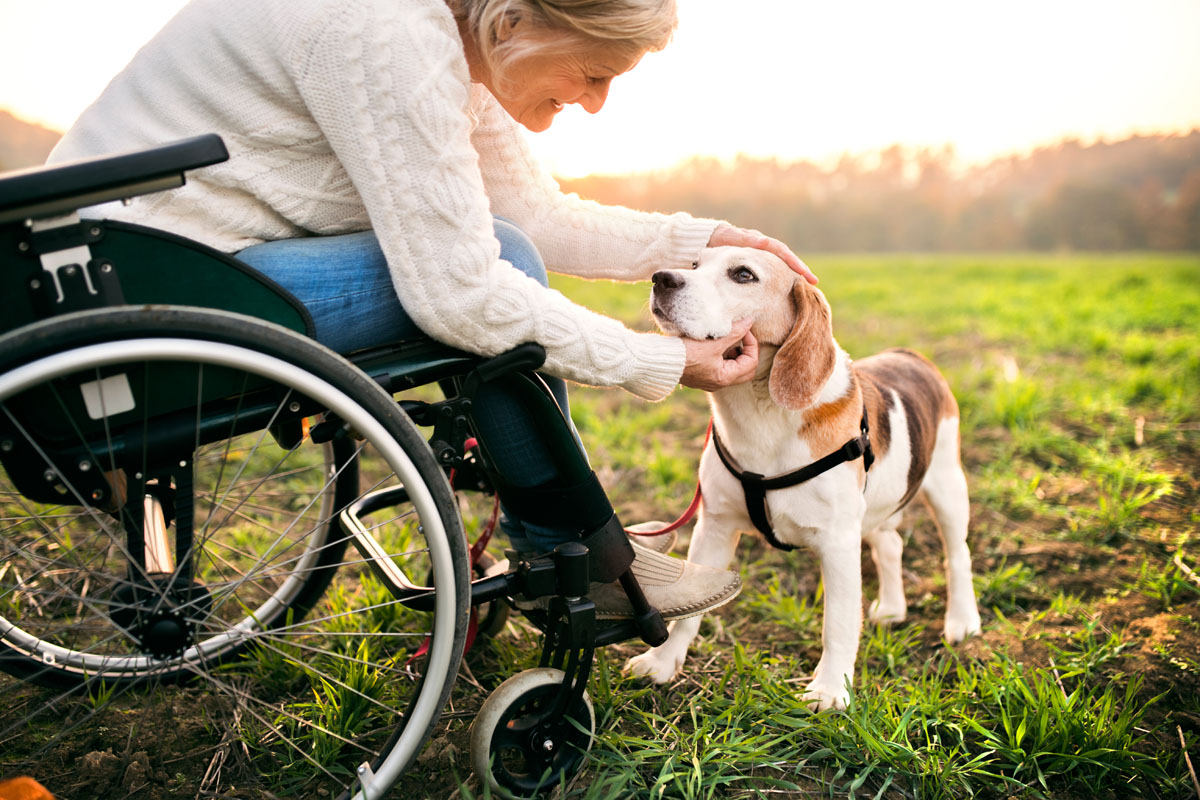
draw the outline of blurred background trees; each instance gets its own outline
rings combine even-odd
[[[1185,135],[1143,136],[1085,145],[1074,139],[977,166],[960,166],[952,148],[920,149],[893,146],[875,154],[845,155],[833,166],[740,157],[731,163],[696,157],[668,170],[633,176],[595,176],[561,181],[564,189],[603,202],[667,212],[681,209],[761,229],[803,251],[1070,250],[1200,250],[1200,129]]]
[[[562,179],[563,189],[603,202],[666,212],[684,210],[763,230],[804,252],[1039,250],[1200,250],[1200,131],[1184,134],[1141,136],[1086,145],[1075,139],[970,167],[959,163],[952,147],[913,148],[894,145],[876,153],[846,154],[832,165],[740,157],[729,163],[699,156],[655,173]],[[0,111],[0,171],[42,163],[60,134]]]

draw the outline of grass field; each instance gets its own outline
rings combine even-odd
[[[845,713],[810,714],[799,702],[800,689],[820,654],[820,575],[811,555],[777,552],[746,536],[738,551],[746,587],[739,599],[706,621],[681,678],[666,688],[642,686],[620,672],[634,645],[604,649],[591,691],[600,723],[590,767],[564,795],[573,798],[841,797],[1196,797],[1184,752],[1200,764],[1200,400],[1200,258],[1193,256],[870,256],[810,257],[833,309],[835,336],[853,357],[891,346],[909,346],[931,356],[945,372],[962,406],[964,458],[972,493],[971,546],[985,633],[954,649],[939,641],[945,591],[936,529],[924,507],[911,511],[903,528],[909,621],[894,628],[866,629],[852,704]],[[656,405],[616,391],[575,389],[572,411],[592,458],[624,521],[675,518],[690,498],[707,417],[706,399],[685,389]],[[399,792],[417,796],[442,786],[464,798],[486,794],[466,773],[464,730],[483,695],[470,684],[491,687],[518,666],[533,666],[536,638],[519,622],[467,658],[471,674],[454,706],[462,717],[449,722]],[[572,299],[647,329],[646,287],[559,279],[555,285]],[[863,556],[868,598],[874,587],[870,558]]]
[[[1200,323],[1200,255],[1067,256],[1010,254],[991,256],[829,256],[809,259],[833,308],[835,336],[854,357],[895,345],[914,348],[933,358],[949,379],[962,408],[963,454],[972,496],[971,544],[984,634],[952,649],[939,639],[945,589],[937,533],[924,507],[914,508],[903,525],[908,622],[864,631],[852,701],[848,711],[812,715],[798,699],[820,653],[821,586],[818,565],[806,552],[782,553],[747,535],[738,549],[745,590],[736,601],[706,619],[681,678],[667,687],[648,687],[622,674],[622,664],[642,649],[630,643],[601,650],[590,690],[599,722],[587,770],[560,795],[565,798],[740,798],[893,797],[1200,798],[1186,759],[1200,767]],[[677,517],[691,497],[708,415],[704,394],[685,389],[654,405],[620,391],[574,388],[572,410],[594,466],[625,523]],[[487,797],[467,765],[468,726],[489,691],[514,672],[537,664],[537,632],[515,616],[498,636],[476,645],[465,659],[452,701],[433,739],[391,796],[412,798]],[[235,736],[214,746],[199,734],[182,745],[199,767],[169,757],[155,767],[153,795],[73,778],[79,797],[304,797],[266,776]],[[106,747],[113,770],[126,770],[135,735],[164,739],[207,724],[206,698],[196,689],[173,689],[160,715],[130,725],[124,705],[113,704],[82,734],[55,747],[55,763],[78,770]],[[583,304],[648,330],[647,286],[556,279],[554,286]],[[198,789],[216,750],[240,763],[236,786],[216,794]],[[865,553],[866,594],[874,597],[874,571]],[[282,681],[297,680],[286,659],[277,659]],[[12,697],[37,696],[5,677]],[[297,760],[294,786],[307,787],[303,761]],[[246,668],[272,667],[263,657]]]

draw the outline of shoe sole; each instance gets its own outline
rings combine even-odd
[[[739,584],[737,590],[727,597],[705,607],[676,615],[663,614],[664,621],[669,622],[699,616],[717,610],[737,598],[741,593],[743,586]],[[523,611],[545,611],[548,607],[548,602],[542,602],[542,599],[527,601],[514,599],[510,601],[516,608]],[[615,612],[607,612],[597,610],[596,619],[608,621],[633,619],[630,613]]]
[[[735,592],[711,605],[707,605],[702,608],[676,614],[670,614],[662,611],[664,621],[670,622],[699,616],[717,610],[738,597],[743,589],[743,585],[740,581]],[[632,619],[631,614],[612,612],[597,611],[597,619],[609,620]]]

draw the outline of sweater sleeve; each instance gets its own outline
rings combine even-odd
[[[299,93],[362,199],[385,256],[401,303],[417,325],[437,340],[473,352],[491,356],[532,340],[547,348],[546,371],[584,384],[619,386],[647,399],[661,399],[676,386],[684,365],[684,346],[678,339],[630,331],[618,322],[580,307],[502,262],[476,153],[470,140],[469,77],[456,27],[444,3],[398,3],[373,0],[345,0],[315,29],[297,36],[296,53],[289,59]]]
[[[695,218],[682,212],[669,215],[643,212],[581,199],[577,194],[563,194],[555,180],[545,172],[533,156],[519,126],[481,86],[476,104],[479,121],[472,138],[479,156],[483,179],[495,213],[512,220],[528,234],[551,270],[583,277],[631,281],[646,280],[658,269],[683,268],[694,261],[711,236],[719,220]]]

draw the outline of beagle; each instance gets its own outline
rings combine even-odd
[[[879,595],[866,614],[873,623],[903,621],[907,607],[901,577],[902,540],[896,529],[904,508],[921,491],[934,511],[944,546],[948,595],[943,636],[953,644],[980,630],[967,537],[969,499],[959,453],[958,406],[948,385],[932,363],[914,352],[897,348],[853,362],[832,337],[831,311],[822,293],[767,251],[721,246],[705,250],[691,270],[665,270],[654,274],[650,308],[665,333],[700,339],[727,336],[734,321],[751,317],[761,353],[754,380],[710,393],[715,431],[700,460],[702,503],[687,560],[727,569],[741,532],[765,526],[772,543],[789,548],[805,544],[818,555],[824,582],[823,651],[803,698],[816,710],[846,707],[862,627],[861,545],[867,542],[879,577]],[[673,621],[667,642],[629,660],[627,670],[663,684],[680,671],[702,618]],[[799,470],[809,479],[781,488],[768,477]]]

